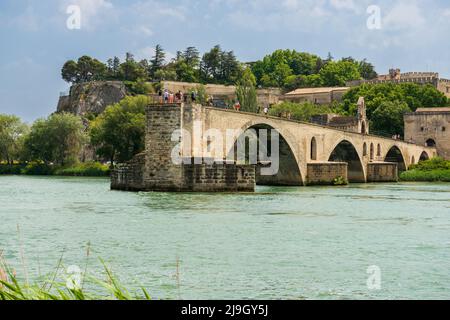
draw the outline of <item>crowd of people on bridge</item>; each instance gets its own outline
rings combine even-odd
[[[178,92],[174,93],[166,89],[158,91],[158,99],[160,104],[186,103],[191,102],[195,103],[198,99],[198,94],[196,91],[192,91],[189,93],[185,93],[180,90]],[[239,100],[235,99],[230,104],[226,104],[220,108],[228,109],[232,109],[235,111],[241,111],[242,106]],[[216,106],[215,101],[213,96],[208,96],[206,99],[206,106]],[[269,112],[269,106],[264,106],[262,109],[259,105],[258,108],[257,113],[261,113],[261,111],[267,116]]]

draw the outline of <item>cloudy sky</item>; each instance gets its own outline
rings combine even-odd
[[[86,54],[103,60],[116,55],[122,57],[126,51],[133,52],[137,58],[151,58],[154,46],[159,43],[171,54],[192,44],[204,52],[219,43],[226,50],[233,50],[241,61],[253,61],[279,48],[287,48],[315,53],[325,57],[330,51],[335,58],[350,56],[360,59],[366,58],[375,64],[378,73],[386,73],[389,68],[398,67],[405,71],[437,71],[444,77],[450,78],[450,2],[445,0],[272,0],[57,0],[0,0],[0,113],[17,114],[28,122],[47,115],[56,109],[59,93],[67,90],[68,86],[60,77],[60,69],[64,62]],[[81,30],[71,30],[67,28],[67,8],[72,5],[80,6],[81,12]],[[381,11],[381,29],[369,29],[366,24],[371,15],[366,11],[375,4]]]

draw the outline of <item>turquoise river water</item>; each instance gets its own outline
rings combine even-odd
[[[131,289],[143,286],[157,299],[444,299],[450,299],[450,184],[374,184],[310,188],[258,187],[256,194],[197,194],[133,193],[110,191],[108,179],[0,176],[0,252],[20,272],[22,268],[21,250],[30,278],[53,271],[62,255],[65,265],[87,265],[94,271],[100,268],[99,257],[105,260],[124,284]],[[380,272],[378,291],[367,285],[369,266],[376,266]],[[91,244],[91,256],[86,260],[87,242]]]

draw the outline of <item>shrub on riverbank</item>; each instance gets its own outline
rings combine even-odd
[[[400,180],[403,181],[431,182],[450,182],[450,161],[447,161],[441,158],[435,158],[420,162],[418,164],[410,166],[409,170],[404,172],[400,176]]]
[[[87,176],[92,177],[105,176],[109,176],[110,170],[108,166],[97,162],[86,162],[88,163],[83,163],[67,168],[58,169],[55,171],[55,175],[64,176]]]
[[[110,172],[110,168],[106,165],[96,162],[90,162],[82,163],[69,167],[63,167],[46,164],[42,162],[32,162],[25,164],[13,164],[15,165],[0,164],[0,175],[34,175],[53,176],[51,175],[60,176],[72,176],[95,177],[109,176]]]
[[[21,171],[24,167],[24,165],[22,164],[11,164],[13,165],[7,164],[0,164],[0,175],[16,175],[21,173]]]

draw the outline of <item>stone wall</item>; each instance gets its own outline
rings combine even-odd
[[[145,161],[145,152],[137,155],[130,161],[126,163],[120,164],[111,172],[111,189],[116,190],[135,191],[144,190],[143,178]]]
[[[385,163],[369,163],[367,171],[367,182],[398,182],[398,167],[397,163],[383,162]]]
[[[172,141],[172,136],[174,132],[182,127],[182,106],[179,104],[167,104],[165,105],[152,105],[147,108],[146,139],[145,143],[146,147],[146,153],[144,179],[144,183],[147,189],[152,190],[181,190],[183,183],[182,165],[174,163],[172,157],[172,153],[180,142],[178,141]]]
[[[427,141],[431,139],[435,141],[438,155],[447,159],[450,160],[450,112],[434,112],[430,110],[430,112],[418,112],[405,114],[404,118],[405,124],[405,140],[415,143],[419,145],[425,146]],[[418,160],[417,156],[415,160]]]
[[[197,165],[183,165],[184,188],[186,191],[203,192],[254,192],[255,188],[255,167],[248,165],[220,164],[205,164]]]
[[[348,164],[344,162],[325,162],[321,163],[308,163],[307,168],[307,185],[332,185],[335,179],[341,177],[348,181],[347,171],[348,167]]]
[[[116,190],[137,191],[198,192],[253,192],[255,188],[255,166],[239,165],[235,163],[221,164],[207,164],[201,159],[199,164],[191,157],[184,158],[180,146],[180,141],[172,139],[173,133],[182,128],[189,129],[189,126],[183,127],[183,122],[193,118],[196,109],[191,106],[185,106],[181,104],[166,104],[164,105],[151,105],[147,107],[146,140],[146,151],[136,156],[132,161],[120,165],[113,171],[111,181],[111,188]],[[178,162],[182,159],[183,163]]]

